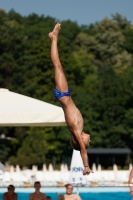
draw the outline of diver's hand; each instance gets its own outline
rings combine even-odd
[[[83,171],[83,175],[89,175],[91,173],[95,173],[88,167],[90,166],[85,166]]]

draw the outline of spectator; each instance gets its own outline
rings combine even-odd
[[[65,185],[66,189],[66,194],[62,195],[63,194],[59,195],[58,200],[81,200],[80,196],[77,194],[72,194],[73,190],[73,185],[71,184],[67,184]]]
[[[3,194],[3,200],[18,200],[18,196],[17,195],[14,191],[15,191],[15,189],[14,185],[10,185],[7,187],[8,191],[7,192]]]
[[[29,200],[46,200],[46,195],[45,194],[40,192],[41,185],[39,181],[36,181],[34,184],[35,192],[31,194],[30,195]]]

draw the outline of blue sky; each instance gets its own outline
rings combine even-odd
[[[100,21],[105,17],[111,18],[111,14],[115,14],[118,13],[127,18],[133,25],[133,0],[0,0],[0,8],[1,8],[8,12],[12,8],[17,12],[24,16],[24,15],[28,15],[34,12],[34,13],[39,14],[39,15],[44,14],[44,16],[50,16],[55,18],[60,21],[69,19],[72,21],[76,21],[79,25],[83,24],[88,25],[91,23],[95,23],[96,21]]]

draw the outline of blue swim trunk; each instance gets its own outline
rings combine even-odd
[[[62,92],[56,89],[54,89],[54,95],[57,100],[64,96],[70,96],[70,88],[68,86],[68,92]]]

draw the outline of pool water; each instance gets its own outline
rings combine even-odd
[[[103,193],[103,192],[101,193],[79,193],[80,196],[82,200],[104,200],[102,199],[107,200],[129,200],[129,199],[131,200],[132,199],[129,193],[123,192],[107,192]],[[18,200],[29,200],[29,197],[30,193],[18,193]],[[51,196],[51,198],[52,200],[56,200],[58,199],[58,195],[55,193],[46,193],[47,196]],[[0,194],[0,200],[3,200],[2,197],[4,195]]]
[[[79,194],[82,200],[132,200],[132,198],[129,193],[128,188],[101,188],[88,188],[80,189],[79,187]],[[50,190],[46,188],[42,188],[41,191],[42,192],[44,192],[47,196],[51,196],[51,200],[57,200],[59,194],[63,194],[65,193],[64,189],[60,190],[60,188],[55,190],[55,188],[50,188]],[[29,200],[29,196],[34,190],[33,188],[29,190],[27,188],[25,193],[24,188],[23,191],[21,187],[20,191],[17,187],[16,190],[15,190],[18,195],[18,200]],[[3,199],[2,197],[4,192],[6,192],[6,188],[4,188],[2,193],[2,189],[0,189],[0,200],[4,200]],[[76,193],[75,191],[72,193]]]

